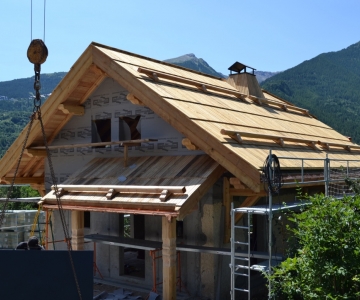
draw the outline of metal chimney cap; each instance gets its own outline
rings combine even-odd
[[[240,72],[244,71],[244,73],[249,73],[246,71],[246,67],[247,68],[251,69],[251,74],[255,75],[254,74],[254,72],[256,69],[249,66],[243,64],[239,62],[236,62],[228,68],[228,70],[238,73],[242,73]]]

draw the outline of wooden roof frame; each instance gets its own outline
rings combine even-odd
[[[192,121],[186,113],[172,105],[153,89],[143,80],[154,80],[154,84],[161,84],[161,81],[180,83],[193,87],[212,97],[212,93],[218,93],[249,103],[265,104],[277,107],[284,111],[293,111],[305,115],[310,116],[307,110],[296,107],[285,101],[281,103],[270,99],[243,95],[231,86],[227,86],[222,79],[131,53],[96,43],[91,43],[76,62],[68,73],[55,89],[52,94],[42,106],[42,117],[45,128],[52,123],[53,114],[57,114],[62,121],[54,129],[48,130],[48,144],[50,144],[66,123],[75,115],[82,115],[84,111],[83,104],[105,78],[111,77],[128,91],[128,99],[134,104],[145,105],[187,138],[182,142],[190,149],[201,150],[207,154],[225,169],[236,177],[255,193],[261,191],[262,185],[260,180],[259,169],[229,148],[228,143],[208,131],[197,123]],[[39,122],[35,121],[28,139],[26,156],[30,160],[26,165],[21,167],[21,173],[14,182],[23,182],[27,181],[38,187],[44,184],[44,171],[42,170],[46,156],[43,151],[41,139],[41,130]],[[200,80],[191,80],[185,76],[174,74],[152,69],[145,65],[141,67],[135,64],[133,73],[121,65],[122,61],[107,53],[108,51],[112,51],[129,55],[165,66],[170,66],[179,70],[202,76],[204,83]],[[28,126],[27,125],[0,161],[0,177],[3,182],[8,182],[14,171],[14,167],[22,149]],[[305,144],[315,148],[318,144],[323,149],[328,150],[332,147],[345,150],[360,149],[360,145],[352,144],[333,143],[316,139]],[[276,137],[268,135],[266,138],[275,140],[281,147],[284,143],[285,139],[280,136]],[[218,86],[214,85],[211,80],[218,80]],[[237,135],[229,135],[233,138]],[[205,79],[209,80],[207,84]]]

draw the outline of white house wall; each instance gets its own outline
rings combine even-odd
[[[141,139],[148,139],[146,138],[158,139],[158,142],[144,143],[140,146],[129,147],[129,156],[153,156],[176,155],[184,155],[195,154],[195,152],[187,150],[181,143],[184,136],[163,120],[151,110],[149,108],[133,104],[126,99],[127,91],[112,79],[107,78],[89,98],[84,104],[85,112],[84,116],[74,116],[64,127],[52,142],[52,146],[60,145],[83,144],[91,143],[92,139],[91,120],[107,119],[111,118],[111,141],[119,141],[119,117],[142,115],[137,128],[141,133]],[[95,157],[115,157],[122,156],[124,148],[115,145],[104,148],[94,148],[90,147],[58,149],[52,151],[52,160],[57,181],[57,183],[62,183],[76,170]],[[46,163],[45,173],[46,189],[49,190],[52,181],[50,175],[48,166]],[[125,127],[121,140],[131,140],[129,129]]]

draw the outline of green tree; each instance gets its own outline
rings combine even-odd
[[[299,214],[294,214],[289,218],[295,226],[287,229],[293,232],[299,243],[299,248],[295,255],[287,259],[279,266],[274,268],[274,272],[270,277],[273,293],[276,299],[360,299],[360,236],[358,232],[360,225],[360,196],[348,197],[341,199],[336,199],[319,195],[310,198],[312,205],[306,210]]]
[[[14,186],[11,195],[9,195],[9,198],[19,198],[38,197],[40,196],[37,190],[32,189],[30,186]],[[38,208],[37,203],[19,202],[8,202],[6,209],[9,210],[33,210]],[[0,198],[7,198],[8,196],[8,192],[10,187],[0,187]],[[5,202],[1,202],[0,207],[2,208]]]

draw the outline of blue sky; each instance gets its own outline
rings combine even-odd
[[[258,0],[166,0],[104,0],[100,1],[46,0],[46,21],[45,42],[49,50],[49,57],[42,67],[42,73],[68,71],[88,45],[93,41],[160,60],[172,58],[190,53],[204,59],[217,71],[228,74],[227,68],[234,62],[238,61],[262,71],[281,71],[295,66],[324,52],[338,51],[360,41],[360,0],[354,0]],[[31,0],[2,0],[0,12],[0,81],[4,81],[33,76],[33,68],[25,55],[31,40]],[[43,11],[44,0],[33,0],[33,14],[32,37],[43,39],[44,16]]]

